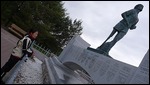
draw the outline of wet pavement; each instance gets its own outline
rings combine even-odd
[[[19,71],[17,76],[14,81],[14,84],[43,84],[43,79],[42,74],[43,76],[42,71],[42,65],[41,67],[42,62],[36,58],[35,57],[35,61],[34,61],[29,58],[28,59],[28,60],[21,65],[20,71]]]
[[[13,47],[15,47],[16,44],[19,39],[14,36],[2,28],[1,29],[1,67],[7,62],[9,58],[12,51]]]

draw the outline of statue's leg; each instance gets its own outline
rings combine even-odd
[[[107,46],[107,49],[105,50],[108,54],[109,52],[114,45],[121,39],[123,38],[126,33],[122,32],[119,32],[111,42],[107,42],[105,46]]]
[[[118,33],[110,43],[110,47],[108,48],[112,48],[119,40],[123,38],[126,34],[125,32],[118,32]]]
[[[118,34],[114,37],[113,42],[116,43],[117,42],[125,36],[127,34],[124,32],[118,32]]]
[[[105,53],[105,54],[109,54],[108,53],[110,49],[110,44],[112,43],[109,42],[105,42],[114,35],[117,31],[118,30],[113,29],[113,30],[109,36],[97,49],[98,50],[99,50]]]
[[[102,44],[102,45],[110,38],[118,31],[114,29],[113,30],[109,36]]]

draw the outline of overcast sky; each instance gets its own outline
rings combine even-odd
[[[96,48],[102,44],[103,42],[109,35],[113,29],[114,26],[122,19],[121,14],[126,11],[135,8],[133,7],[138,4],[142,4],[145,6],[144,7],[143,11],[139,13],[139,21],[136,26],[138,27],[134,30],[129,30],[127,34],[119,41],[115,44],[113,48],[111,49],[109,54],[115,59],[121,61],[135,66],[139,66],[140,63],[149,48],[149,1],[63,1],[64,3],[64,8],[68,11],[66,11],[73,20],[76,19],[81,20],[82,22],[83,29],[81,37],[91,45],[90,47],[95,48]]]

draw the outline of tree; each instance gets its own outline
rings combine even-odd
[[[58,54],[62,51],[62,47],[64,47],[73,36],[77,34],[82,34],[82,29],[83,29],[81,25],[82,24],[81,20],[76,20],[78,19],[72,20],[66,12],[66,9],[62,7],[64,3],[61,2],[63,1],[13,1],[15,2],[7,1],[1,1],[1,21],[3,21],[3,25],[4,24],[8,23],[9,20],[10,24],[12,23],[14,23],[23,29],[23,30],[28,31],[32,28],[36,28],[40,31],[39,36],[37,39],[38,42],[42,44],[48,48],[50,48],[53,53]],[[9,24],[7,25],[8,27],[9,25]]]

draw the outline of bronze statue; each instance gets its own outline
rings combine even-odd
[[[139,12],[140,12],[142,11],[144,6],[141,4],[139,4],[135,6],[134,9],[132,9],[121,14],[121,15],[123,18],[119,23],[114,26],[113,30],[109,36],[103,43],[103,44],[96,49],[97,51],[98,49],[99,53],[102,53],[108,55],[111,48],[121,39],[125,36],[129,29],[132,30],[136,28],[136,25],[139,20],[138,17]],[[112,41],[108,42],[106,42],[107,40],[113,36],[117,31],[117,34]]]

